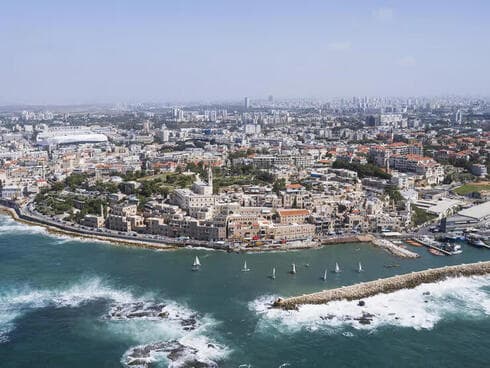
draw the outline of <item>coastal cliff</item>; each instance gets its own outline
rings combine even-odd
[[[480,275],[484,275],[490,273],[490,261],[470,264],[466,264],[430,269],[392,277],[366,282],[344,287],[321,291],[320,292],[282,299],[281,297],[274,302],[273,307],[280,308],[288,310],[297,309],[299,305],[308,304],[323,304],[337,300],[355,300],[371,296],[382,293],[390,293],[402,289],[409,288],[413,288],[424,283],[431,283],[439,281],[449,277],[456,277]]]

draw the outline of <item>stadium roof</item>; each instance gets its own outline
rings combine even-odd
[[[38,135],[37,143],[44,146],[46,145],[65,144],[88,143],[92,143],[107,142],[108,140],[107,136],[103,134],[95,133],[82,133],[80,134],[71,134],[55,135],[44,137],[39,137]]]

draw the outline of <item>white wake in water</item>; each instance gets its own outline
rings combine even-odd
[[[116,289],[110,286],[99,278],[89,278],[65,288],[43,289],[33,289],[29,287],[25,287],[0,290],[0,343],[8,343],[9,335],[15,330],[15,321],[25,314],[41,308],[76,308],[92,301],[103,300],[111,303],[104,316],[93,316],[104,323],[94,325],[94,329],[103,327],[104,331],[95,331],[98,338],[119,336],[133,344],[144,346],[160,342],[173,341],[182,348],[179,354],[172,352],[177,358],[169,362],[169,366],[179,367],[191,361],[210,362],[223,359],[228,353],[228,349],[211,341],[207,336],[216,322],[208,316],[201,316],[187,307],[171,301],[155,302],[153,295],[146,295],[137,297],[129,291]],[[142,359],[145,363],[140,366],[145,366],[150,362],[161,360],[167,360],[167,354],[157,354],[150,349],[147,360]],[[122,362],[127,365],[126,356],[126,352]]]
[[[393,326],[417,329],[431,329],[444,318],[485,318],[490,316],[490,277],[470,277],[468,278],[453,278],[430,284],[424,284],[412,289],[404,289],[388,294],[380,294],[364,299],[365,305],[360,307],[359,301],[334,301],[324,305],[306,305],[300,306],[298,311],[287,311],[269,308],[271,304],[278,296],[264,296],[249,304],[249,308],[260,315],[258,329],[276,328],[285,332],[293,332],[303,329],[312,331],[321,330],[330,333],[344,332],[346,327],[367,330],[374,330],[382,326]]]

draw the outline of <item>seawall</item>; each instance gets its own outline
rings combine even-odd
[[[290,310],[295,309],[300,305],[307,304],[323,304],[337,300],[355,300],[375,295],[381,293],[390,293],[402,289],[409,288],[413,288],[424,283],[431,283],[439,281],[449,277],[455,277],[479,275],[484,275],[490,273],[490,261],[477,263],[457,265],[425,270],[357,284],[294,297],[284,298],[280,298],[274,302],[273,307]]]

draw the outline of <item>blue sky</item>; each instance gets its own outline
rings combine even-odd
[[[490,95],[490,1],[415,0],[409,1],[307,1],[226,0],[124,1],[49,1],[4,0],[0,4],[0,103],[56,103],[119,102],[238,99],[244,96],[264,97],[270,94],[279,97],[317,97],[391,95],[395,96],[458,94]]]

